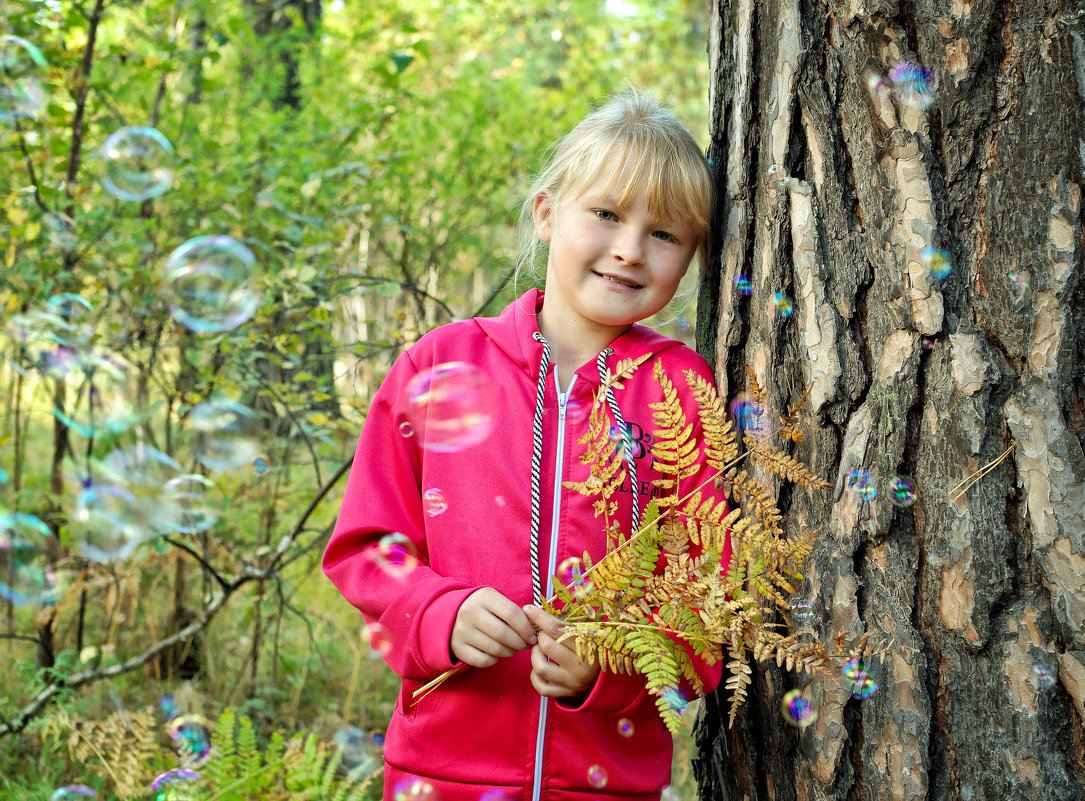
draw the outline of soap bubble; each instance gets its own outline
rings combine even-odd
[[[135,497],[123,487],[113,483],[88,481],[76,496],[71,517],[72,532],[75,536],[77,550],[89,560],[101,563],[126,559],[133,554],[146,535],[143,528],[134,519],[131,511],[136,503]]]
[[[859,699],[865,699],[871,696],[878,690],[879,686],[873,667],[858,659],[851,659],[842,666],[842,676],[845,690],[853,697]]]
[[[367,552],[372,560],[383,572],[397,579],[402,580],[416,569],[421,561],[416,548],[411,540],[403,534],[397,532],[384,535],[379,541],[377,547]]]
[[[33,309],[12,316],[7,320],[6,327],[14,345],[13,364],[17,371],[24,375],[31,370],[38,370],[52,377],[61,378],[80,366],[80,354],[66,343],[79,339],[81,335],[76,327],[52,312],[38,309]]]
[[[889,77],[894,86],[894,90],[903,105],[924,110],[928,109],[935,101],[935,89],[932,70],[916,63],[906,61],[896,65],[889,71]]]
[[[134,499],[128,510],[128,516],[133,525],[142,527],[146,536],[176,531],[181,510],[166,490],[171,481],[179,477],[182,469],[179,463],[168,455],[143,442],[111,451],[102,462],[106,478],[125,488]]]
[[[393,645],[391,638],[386,628],[378,622],[372,623],[363,625],[362,632],[362,639],[372,650],[374,657],[383,657],[391,652]]]
[[[670,709],[680,713],[687,707],[688,701],[677,686],[672,685],[664,688],[659,696],[662,700]]]
[[[582,400],[575,398],[571,398],[567,401],[565,410],[567,422],[576,424],[581,423],[588,419],[591,409],[591,402]]]
[[[48,66],[39,49],[27,40],[13,35],[0,36],[0,120],[8,122],[36,118],[46,104],[45,94],[41,85]]]
[[[782,189],[786,187],[790,179],[790,175],[786,169],[780,165],[774,164],[768,168],[768,175],[770,179],[776,187]]]
[[[439,801],[441,795],[432,784],[420,778],[414,777],[408,777],[398,781],[393,788],[393,801]]]
[[[856,468],[849,471],[847,480],[849,489],[853,491],[862,502],[868,502],[874,500],[877,495],[877,489],[874,480],[867,470]]]
[[[206,797],[208,788],[200,774],[189,768],[177,768],[165,772],[156,777],[153,781],[150,789],[151,801],[193,801]]]
[[[753,288],[752,282],[750,278],[743,274],[740,274],[735,277],[734,282],[736,290],[738,293],[744,296],[748,296],[752,294]]]
[[[179,709],[177,705],[175,696],[172,694],[165,694],[158,699],[158,707],[167,721],[173,720],[179,713]]]
[[[1044,664],[1037,662],[1034,666],[1034,672],[1037,688],[1043,692],[1052,689],[1056,683],[1056,674],[1051,668]]]
[[[0,510],[0,598],[15,605],[44,606],[55,602],[59,593],[55,572],[48,559],[48,549],[51,533],[48,527],[36,515]]]
[[[192,407],[185,425],[195,434],[192,446],[196,460],[211,470],[229,471],[252,463],[258,454],[256,440],[260,432],[260,418],[255,412],[237,401],[224,397],[213,397]]]
[[[802,595],[793,595],[787,600],[791,618],[796,628],[800,630],[810,630],[814,621],[814,610],[812,602]]]
[[[61,212],[53,211],[42,214],[42,226],[51,245],[64,250],[72,250],[78,243],[78,235],[75,221],[69,216]]]
[[[596,789],[602,789],[607,786],[608,778],[607,771],[600,765],[596,764],[588,768],[587,775],[587,779],[590,785]]]
[[[518,796],[500,789],[492,789],[486,791],[479,796],[478,801],[515,801]]]
[[[1026,273],[1020,272],[1015,269],[1011,269],[1008,273],[1007,276],[1014,289],[1018,291],[1023,291],[1029,287],[1029,281]]]
[[[618,722],[618,731],[621,736],[628,738],[633,736],[635,728],[633,722],[627,718],[621,718]]]
[[[210,529],[218,519],[218,513],[207,505],[207,492],[216,485],[204,475],[191,474],[178,477],[167,481],[163,488],[166,501],[176,510],[175,531],[184,534],[193,534]]]
[[[811,725],[816,719],[817,715],[812,703],[799,689],[793,689],[783,696],[781,706],[784,717],[788,723],[801,729]]]
[[[776,314],[785,318],[790,317],[794,310],[794,304],[791,298],[782,292],[776,292],[773,301]]]
[[[333,740],[340,751],[342,764],[351,776],[364,776],[372,773],[382,766],[381,749],[370,736],[357,727],[353,726],[344,726],[334,733]]]
[[[96,792],[92,789],[84,785],[76,784],[67,786],[57,789],[51,796],[49,801],[77,801],[97,798]]]
[[[432,488],[427,490],[423,494],[423,503],[426,514],[431,517],[435,517],[447,511],[448,507],[448,502],[444,492],[438,488]]]
[[[493,429],[497,403],[492,383],[482,370],[473,365],[461,361],[440,364],[413,377],[406,386],[406,416],[423,447],[440,452],[456,451],[478,444],[489,436]]]
[[[584,577],[583,567],[580,557],[568,557],[558,565],[556,576],[561,583],[570,590],[574,597],[582,597],[592,590],[591,580]]]
[[[867,86],[870,92],[881,97],[888,96],[892,91],[890,86],[883,76],[878,73],[872,71],[867,74]]]
[[[502,507],[506,506],[507,502],[506,498],[502,495],[495,495],[494,499],[495,506]]]
[[[952,257],[948,250],[927,246],[921,251],[920,256],[921,263],[930,273],[935,279],[942,280],[949,276],[952,271],[953,265]]]
[[[915,503],[917,499],[916,487],[911,477],[904,475],[898,475],[891,478],[888,485],[888,495],[889,499],[894,505],[902,507],[908,507]]]
[[[7,473],[0,467],[0,489],[6,486],[10,483],[10,479]]]
[[[761,405],[750,395],[746,393],[740,393],[730,401],[728,408],[731,419],[740,438],[743,433],[756,433],[767,427],[762,415],[763,410]]]
[[[79,294],[73,293],[59,293],[50,297],[46,302],[46,308],[48,312],[59,317],[69,324],[72,328],[69,337],[57,340],[59,344],[70,345],[77,345],[86,344],[91,338],[90,316],[94,309],[93,304]]]
[[[404,421],[400,424],[399,428],[399,432],[401,436],[405,438],[409,438],[413,436],[413,429],[409,422]]]
[[[196,333],[218,333],[234,329],[252,317],[260,304],[261,295],[253,286],[256,259],[251,250],[233,237],[222,235],[200,235],[178,246],[168,257],[164,266],[164,282],[170,301],[170,314],[178,322]]]
[[[172,184],[174,174],[175,156],[173,146],[166,137],[154,128],[141,126],[128,126],[120,129],[109,135],[96,154],[104,161],[103,185],[110,194],[123,201],[140,202],[162,195]]]
[[[53,415],[75,433],[86,438],[112,437],[131,428],[141,421],[143,415],[132,404],[138,374],[130,363],[117,353],[88,349],[69,353],[71,359],[64,371],[63,377],[67,386],[67,401],[64,409],[54,408]],[[61,370],[56,360],[52,363],[54,372]]]
[[[189,714],[173,718],[170,722],[167,731],[181,764],[190,767],[199,766],[209,759],[212,749],[212,724],[201,715]]]

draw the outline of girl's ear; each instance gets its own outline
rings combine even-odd
[[[533,221],[539,239],[545,243],[549,243],[552,231],[552,219],[553,205],[550,196],[544,192],[540,192],[534,196],[533,207]]]

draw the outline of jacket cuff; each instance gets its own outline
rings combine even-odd
[[[454,660],[451,653],[450,642],[451,632],[460,608],[467,597],[479,589],[478,587],[468,587],[443,593],[421,611],[418,626],[418,652],[419,662],[423,667],[436,675],[461,664],[459,660]]]
[[[587,696],[578,696],[556,699],[558,706],[569,711],[578,711],[608,713],[618,713],[626,711],[638,703],[642,694],[647,692],[645,677],[639,674],[617,674],[601,670]]]

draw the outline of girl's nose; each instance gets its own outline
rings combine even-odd
[[[618,260],[629,264],[638,265],[642,263],[644,258],[644,245],[641,235],[631,227],[627,227],[616,235],[612,244],[612,255]]]

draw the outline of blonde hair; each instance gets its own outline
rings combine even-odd
[[[629,204],[634,196],[643,193],[650,213],[679,220],[696,230],[699,240],[695,261],[704,264],[712,206],[712,182],[707,161],[690,132],[650,93],[631,86],[617,93],[595,109],[550,148],[548,162],[534,180],[519,213],[520,254],[516,267],[517,279],[525,268],[537,281],[546,262],[548,246],[538,238],[533,219],[534,198],[543,192],[554,206],[576,196],[601,179],[609,190],[617,190],[619,205]]]

